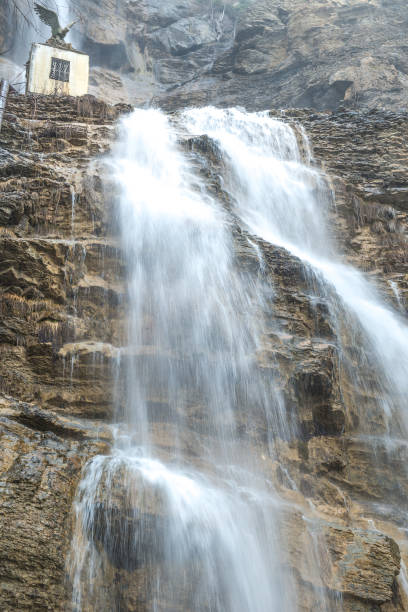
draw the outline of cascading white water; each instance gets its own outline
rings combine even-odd
[[[384,414],[387,428],[399,436],[407,431],[408,415],[404,407],[408,389],[408,328],[398,313],[384,303],[377,289],[357,270],[342,262],[334,247],[328,228],[328,204],[330,200],[322,177],[315,171],[302,163],[296,135],[290,126],[269,117],[266,113],[248,114],[237,109],[227,110],[204,108],[185,112],[184,123],[193,134],[207,134],[217,142],[226,158],[229,169],[228,186],[238,215],[243,225],[253,234],[274,245],[285,249],[303,262],[318,277],[325,292],[330,295],[332,316],[340,309],[356,333],[363,333],[362,352],[371,359],[378,387],[378,401]],[[364,385],[364,380],[358,379],[357,371],[355,385]],[[353,343],[358,347],[361,338]]]
[[[178,146],[176,129],[194,134],[206,134],[216,142],[223,156],[223,184],[233,204],[235,217],[248,232],[300,259],[319,285],[337,329],[339,346],[347,333],[375,378],[367,381],[365,367],[352,373],[355,388],[376,384],[373,395],[385,419],[377,431],[363,422],[358,433],[390,441],[393,435],[405,435],[406,421],[402,399],[408,390],[408,331],[401,317],[382,300],[379,290],[355,269],[340,260],[329,230],[329,193],[320,174],[302,162],[295,132],[286,124],[264,115],[210,108],[187,111],[171,123],[160,111],[136,111],[122,123],[121,139],[107,167],[119,191],[118,222],[128,275],[128,329],[126,346],[118,350],[115,445],[110,457],[96,457],[88,463],[76,499],[76,525],[71,560],[74,610],[181,609],[235,612],[291,611],[299,607],[289,573],[285,572],[285,541],[280,535],[282,511],[286,509],[273,487],[274,435],[288,438],[293,433],[285,419],[285,409],[273,382],[257,365],[266,292],[261,280],[241,271],[235,262],[230,213],[209,195]],[[329,604],[322,584],[315,595],[326,609],[341,609],[341,599],[331,592]],[[319,537],[319,519],[313,518],[307,530],[316,544]],[[320,564],[319,546],[304,561],[307,565]],[[248,239],[247,249],[258,248]]]
[[[399,452],[407,446],[408,413],[405,406],[408,389],[408,326],[401,315],[404,311],[397,297],[399,308],[396,312],[382,296],[381,289],[359,271],[343,262],[330,233],[330,206],[333,200],[323,177],[311,167],[302,163],[297,137],[290,126],[269,117],[267,113],[248,114],[237,109],[226,110],[204,108],[186,111],[182,122],[192,134],[207,134],[217,143],[225,164],[224,187],[229,192],[235,213],[244,227],[252,234],[273,245],[282,248],[302,261],[311,278],[310,289],[315,287],[326,301],[334,326],[340,359],[344,362],[356,396],[355,402],[360,421],[353,434],[359,434],[363,444],[371,448],[370,455],[374,464],[378,461],[388,462],[391,467]],[[393,503],[383,509],[375,505],[376,511],[388,516]],[[403,571],[400,580],[401,590],[407,594]],[[306,153],[310,159],[310,150],[307,143],[303,142]],[[308,530],[315,542],[316,536],[309,526]],[[324,552],[319,564],[325,565]],[[379,448],[384,451],[377,458]],[[384,483],[378,482],[380,491]]]
[[[95,457],[87,466],[76,499],[76,527],[70,562],[75,610],[126,610],[126,597],[139,602],[141,609],[240,612],[291,611],[295,606],[289,574],[285,574],[280,529],[281,503],[267,477],[272,473],[272,459],[261,454],[272,448],[273,434],[288,435],[279,394],[275,391],[272,378],[263,376],[256,362],[263,305],[262,286],[237,269],[228,218],[220,206],[210,198],[177,147],[175,131],[161,112],[136,111],[123,122],[121,140],[108,166],[120,191],[118,216],[123,252],[128,271],[128,343],[119,353],[118,375],[124,380],[122,392],[118,394],[116,440],[111,457]],[[140,580],[140,584],[127,584],[126,572]]]

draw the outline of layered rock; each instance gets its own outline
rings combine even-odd
[[[91,99],[73,100],[15,97],[10,94],[1,134],[0,169],[1,330],[0,335],[1,368],[0,411],[1,450],[0,454],[2,491],[0,505],[1,608],[9,610],[65,610],[65,559],[69,549],[73,498],[83,464],[94,454],[107,452],[111,435],[108,426],[112,409],[109,385],[111,370],[103,348],[119,333],[115,320],[119,316],[121,287],[117,282],[120,266],[115,245],[108,237],[106,230],[108,212],[100,198],[100,181],[96,173],[89,170],[89,162],[94,156],[104,152],[112,139],[114,131],[112,123],[119,111]]]
[[[34,404],[24,403],[2,393],[0,397],[0,488],[1,492],[0,519],[1,607],[6,610],[64,610],[66,602],[70,595],[64,579],[66,558],[69,551],[73,497],[83,464],[91,455],[107,452],[111,436],[109,429],[103,424],[61,416],[49,410],[43,410]]]
[[[126,303],[124,287],[125,272],[115,232],[114,191],[102,191],[103,157],[116,136],[115,121],[128,107],[110,107],[90,97],[77,99],[10,96],[2,131],[0,209],[1,287],[0,370],[2,450],[0,454],[1,496],[0,560],[2,566],[0,604],[3,609],[64,609],[71,595],[65,589],[65,561],[71,537],[72,501],[83,463],[91,456],[109,452],[114,364],[118,349],[123,344]],[[406,507],[406,445],[397,440],[393,449],[373,445],[361,436],[361,415],[369,415],[371,429],[381,434],[385,424],[373,409],[375,397],[357,396],[348,370],[339,363],[335,331],[324,301],[313,299],[305,269],[285,251],[257,241],[264,254],[266,273],[275,288],[273,311],[266,313],[268,325],[258,363],[267,377],[273,378],[284,393],[288,421],[294,424],[291,437],[276,441],[277,458],[265,460],[265,430],[256,427],[241,443],[250,445],[263,473],[275,483],[286,509],[286,555],[281,558],[298,582],[303,610],[319,609],[323,592],[334,608],[341,595],[345,610],[395,612],[408,608],[398,581],[400,558],[407,560],[407,543],[403,536]],[[282,116],[296,127],[300,121],[311,135],[315,159],[330,174],[337,204],[331,208],[332,229],[350,261],[376,278],[388,300],[405,312],[407,281],[405,249],[407,222],[405,209],[404,136],[408,130],[408,115],[376,111],[370,114],[345,111],[317,114],[301,111]],[[100,530],[95,536],[95,545],[104,550],[104,518],[108,509],[115,529],[124,524],[129,535],[138,529],[137,516],[150,526],[158,522],[151,496],[137,497],[130,503],[117,486],[111,508],[100,508]],[[126,585],[125,610],[147,610],[146,591],[148,573],[134,559],[128,568],[116,550],[105,550],[116,583]],[[219,181],[220,154],[209,138],[197,136],[180,143],[216,195],[228,206],[228,197]],[[153,380],[148,412],[155,440],[164,456],[172,450],[173,425],[163,417],[165,400],[155,391]],[[190,426],[178,434],[193,462],[197,456],[194,428],[203,436],[201,399],[191,389]],[[237,264],[258,275],[259,267],[243,231],[234,228]],[[321,575],[314,575],[315,555],[320,558]],[[145,349],[140,360],[161,358]],[[188,594],[180,593],[181,606],[188,610]],[[242,405],[242,425],[245,432],[245,409]]]

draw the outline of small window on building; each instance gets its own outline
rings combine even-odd
[[[52,57],[51,64],[50,79],[52,79],[65,82],[69,82],[70,70],[70,62],[62,59]]]

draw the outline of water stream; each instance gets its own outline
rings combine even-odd
[[[123,597],[140,597],[149,610],[182,609],[254,612],[289,610],[293,607],[289,575],[282,572],[279,521],[283,506],[266,474],[272,474],[272,437],[278,433],[289,436],[282,413],[282,400],[271,379],[266,381],[256,363],[264,296],[262,286],[235,266],[231,233],[226,212],[208,194],[177,147],[175,130],[162,112],[137,111],[122,124],[122,137],[108,165],[121,192],[118,205],[118,218],[125,260],[128,268],[128,325],[126,346],[121,349],[116,414],[117,426],[115,447],[110,457],[96,457],[87,467],[78,494],[76,506],[77,518],[73,552],[74,609],[124,610]],[[140,572],[141,592],[128,594],[136,585],[123,588],[123,570]],[[267,458],[258,438],[266,441]]]
[[[378,387],[378,396],[385,419],[387,431],[406,432],[408,413],[404,408],[408,387],[408,328],[403,318],[386,303],[375,286],[367,280],[361,272],[342,261],[329,230],[329,213],[330,195],[324,179],[317,171],[303,163],[295,133],[289,125],[271,118],[266,113],[250,114],[238,110],[196,109],[187,112],[184,119],[191,133],[206,133],[218,143],[229,167],[228,186],[241,222],[250,232],[271,244],[282,248],[301,260],[320,282],[322,292],[328,301],[332,317],[346,317],[354,338],[353,344],[362,349],[365,357],[371,360]],[[357,387],[363,385],[364,380],[355,381]]]

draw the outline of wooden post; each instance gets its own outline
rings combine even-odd
[[[9,83],[7,80],[3,79],[0,82],[0,129],[1,131],[2,122],[8,93],[9,89]]]

